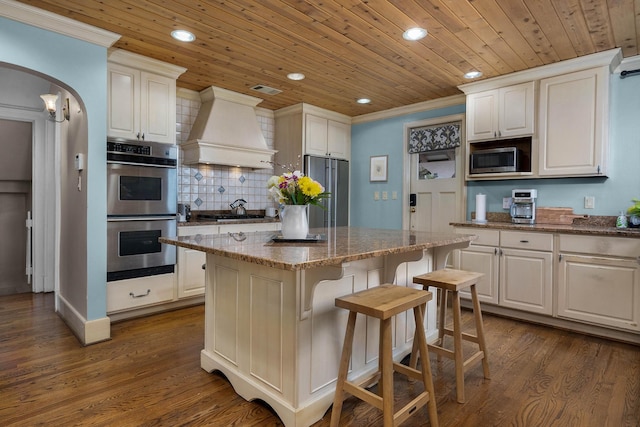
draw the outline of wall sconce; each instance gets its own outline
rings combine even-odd
[[[69,121],[70,117],[69,98],[66,98],[63,102],[62,108],[63,112],[63,120],[59,121],[56,120],[56,102],[58,98],[58,95],[52,94],[44,94],[39,96],[44,100],[45,106],[49,113],[49,119],[58,123],[62,123],[66,120]]]

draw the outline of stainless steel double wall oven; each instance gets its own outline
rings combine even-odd
[[[162,244],[157,240],[160,236],[176,236],[177,194],[177,147],[170,145],[145,141],[135,141],[116,139],[107,139],[107,218],[108,222],[107,255],[107,281],[112,281],[174,272],[176,260],[176,246]]]

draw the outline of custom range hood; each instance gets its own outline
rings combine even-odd
[[[255,113],[255,107],[262,99],[212,86],[200,92],[202,103],[188,139],[185,143],[180,144],[183,151],[183,164],[189,165],[202,163],[262,169],[273,167],[268,162],[272,161],[272,156],[277,152],[268,148]]]

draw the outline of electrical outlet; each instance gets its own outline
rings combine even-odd
[[[513,199],[510,197],[504,197],[503,200],[502,208],[505,209],[510,209],[511,206],[513,202]]]
[[[392,200],[396,200],[397,198],[397,191],[392,191]]]
[[[387,191],[383,191],[382,194],[382,200],[388,200],[388,193]]]
[[[584,201],[584,208],[587,209],[594,209],[595,207],[595,197],[593,196],[585,196]]]
[[[380,193],[377,191],[375,191],[374,194],[374,200],[376,200],[376,201],[380,199]]]

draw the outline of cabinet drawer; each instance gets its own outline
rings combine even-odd
[[[633,258],[640,257],[640,239],[634,238],[593,236],[559,235],[559,248],[560,252],[586,253],[588,254],[616,256],[622,257]]]
[[[107,283],[107,313],[125,310],[172,301],[174,297],[174,273],[124,280]]]
[[[494,230],[475,228],[456,228],[455,232],[459,234],[469,234],[476,235],[477,239],[473,240],[470,245],[498,246],[500,241],[500,233],[498,230]]]
[[[515,231],[502,231],[500,234],[500,247],[522,249],[527,249],[545,251],[553,251],[553,235],[544,233],[521,232]]]
[[[178,225],[177,230],[178,236],[190,236],[199,234],[203,235],[210,234],[218,234],[219,230],[219,225],[201,225],[187,226],[183,225],[183,226]]]

